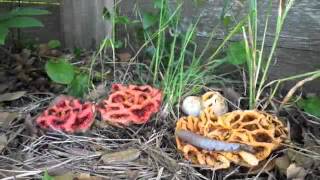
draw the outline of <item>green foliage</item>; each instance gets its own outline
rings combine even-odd
[[[68,87],[68,93],[73,96],[78,97],[83,97],[86,92],[88,91],[90,83],[89,75],[87,73],[81,72],[77,69],[65,59],[60,59],[56,60],[49,60],[46,64],[45,68],[48,76],[49,76],[51,80],[57,83],[67,85]]]
[[[9,32],[9,29],[5,27],[2,27],[0,23],[0,45],[3,45],[7,36]]]
[[[80,73],[76,75],[72,81],[69,88],[69,94],[76,97],[83,97],[84,95],[88,90],[89,86],[89,75],[85,73]]]
[[[158,15],[153,14],[148,12],[143,12],[142,19],[143,28],[146,29],[147,29],[154,25],[158,22],[159,18],[158,20]]]
[[[274,59],[274,53],[277,47],[281,31],[287,15],[293,4],[295,0],[291,0],[285,1],[284,5],[280,0],[278,6],[279,6],[278,11],[276,22],[276,26],[274,36],[272,43],[271,50],[266,54],[264,50],[266,44],[265,42],[268,29],[269,21],[270,14],[272,10],[272,0],[269,0],[269,3],[264,24],[263,33],[261,38],[258,37],[258,11],[257,0],[249,0],[249,15],[247,18],[247,26],[242,27],[242,31],[243,37],[245,43],[246,59],[247,70],[249,79],[248,81],[249,87],[249,108],[252,109],[256,108],[257,102],[259,102],[263,90],[271,84],[266,82],[268,78],[269,69],[271,64]],[[261,43],[258,47],[257,43],[259,39],[263,39]],[[269,95],[269,100],[271,100],[274,94],[274,91],[270,97]],[[268,57],[265,59],[262,57]],[[275,90],[278,88],[276,86]]]
[[[74,71],[74,67],[68,62],[64,59],[61,59],[57,60],[48,60],[45,66],[46,71],[51,80],[52,80],[55,82],[62,84],[70,84],[72,81],[74,77],[75,72]]]
[[[77,48],[77,47],[73,49],[73,53],[75,56],[75,58],[80,58],[80,57],[82,53],[82,49],[81,48]]]
[[[56,49],[61,47],[61,44],[59,40],[50,40],[48,43],[48,47],[51,49]]]
[[[214,83],[218,82],[214,75],[216,68],[227,61],[224,59],[219,60],[214,57],[218,54],[225,44],[243,25],[243,20],[233,28],[228,36],[224,39],[222,44],[212,54],[208,59],[204,59],[204,54],[211,50],[209,48],[213,38],[211,37],[208,41],[205,47],[201,50],[198,48],[195,40],[199,19],[191,24],[187,29],[181,29],[181,8],[184,1],[179,1],[174,10],[170,9],[167,0],[154,0],[154,6],[155,8],[152,14],[145,12],[140,12],[144,35],[145,43],[143,44],[147,47],[143,48],[152,58],[150,65],[153,81],[153,85],[161,88],[164,93],[164,103],[165,109],[170,111],[175,105],[179,103],[182,96],[183,96],[201,92],[202,87],[210,83]],[[201,53],[199,54],[199,49]]]
[[[319,118],[320,118],[320,97],[316,96],[312,97],[311,97],[304,99],[302,99],[297,102],[298,107],[302,109],[306,112],[310,114]]]
[[[45,171],[44,176],[43,175],[42,180],[54,180],[54,177],[50,176],[47,171]]]
[[[244,41],[240,41],[240,42],[231,43],[227,50],[227,58],[229,63],[235,65],[242,65],[246,63],[246,52],[245,45]]]
[[[23,8],[19,7],[19,8],[14,9],[11,11],[2,15],[0,15],[0,45],[3,45],[7,36],[9,32],[10,28],[22,28],[39,27],[43,27],[43,23],[38,20],[32,17],[28,17],[31,16],[44,15],[49,14],[49,11],[32,8]]]

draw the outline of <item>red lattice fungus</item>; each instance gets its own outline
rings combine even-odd
[[[112,84],[111,95],[106,99],[101,102],[98,108],[101,114],[102,120],[103,120],[115,125],[124,125],[126,126],[132,123],[135,124],[142,124],[147,122],[153,114],[159,111],[162,99],[162,95],[161,91],[150,86],[146,85],[142,86],[138,86],[134,85],[125,86],[121,84]]]
[[[42,113],[36,120],[37,124],[42,128],[47,129],[58,130],[63,131],[69,133],[84,132],[88,130],[92,124],[94,120],[94,116],[95,106],[89,102],[84,102],[83,104],[80,100],[65,96],[60,96],[53,102],[51,106]]]

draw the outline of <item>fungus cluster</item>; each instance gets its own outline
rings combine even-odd
[[[71,97],[63,96],[58,97],[36,120],[37,124],[42,128],[47,129],[63,131],[69,133],[84,132],[89,129],[93,122],[95,117],[95,109],[98,109],[101,115],[102,120],[106,121],[114,125],[142,124],[147,122],[153,114],[159,110],[162,99],[162,95],[161,91],[150,86],[140,86],[132,85],[126,86],[119,84],[113,84],[111,90],[111,95],[96,106],[89,102],[82,102],[79,100]]]
[[[140,124],[146,123],[154,113],[158,111],[160,107],[162,98],[162,94],[160,90],[151,87],[147,85],[143,86],[139,86],[133,85],[126,86],[119,84],[113,84],[112,87],[110,96],[106,99],[102,101],[99,105],[98,109],[100,113],[103,120],[110,123],[114,125],[119,125]]]
[[[230,167],[231,162],[246,167],[252,167],[257,165],[261,161],[266,159],[272,152],[274,150],[280,147],[280,143],[287,138],[287,131],[283,124],[276,117],[266,113],[252,110],[242,111],[234,111],[218,117],[211,108],[207,108],[203,111],[202,111],[199,117],[189,116],[180,118],[177,122],[176,127],[176,131],[185,130],[210,139],[231,143],[230,146],[226,143],[222,149],[232,149],[236,142],[237,143],[251,147],[252,147],[252,152],[241,150],[232,152],[228,151],[207,151],[208,148],[202,149],[191,144],[198,144],[196,143],[188,143],[176,135],[177,148],[184,154],[185,158],[196,164],[207,165],[217,169],[224,169]],[[193,141],[198,141],[196,137]]]
[[[92,103],[88,102],[82,102],[79,100],[71,97],[61,96],[56,99],[54,103],[39,116],[36,120],[37,124],[42,128],[46,129],[50,129],[62,131],[69,133],[84,132],[89,129],[93,122],[94,118],[95,107]]]

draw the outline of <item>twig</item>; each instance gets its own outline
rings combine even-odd
[[[318,74],[316,74],[310,77],[308,77],[296,83],[296,85],[292,87],[285,97],[281,103],[279,108],[278,111],[280,111],[284,105],[288,102],[297,90],[299,88],[305,84],[306,83],[314,80],[320,77],[320,73]]]

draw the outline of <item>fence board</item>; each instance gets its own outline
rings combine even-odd
[[[270,79],[275,79],[309,71],[320,69],[320,0],[300,0],[295,2],[294,6],[288,14],[281,36],[279,40],[279,44],[276,56],[276,64],[272,65]],[[199,45],[205,44],[211,32],[221,20],[220,18],[225,0],[212,0],[204,1],[203,5],[196,8],[192,0],[184,0],[182,21],[184,25],[181,30],[185,30],[191,22],[197,20],[197,18],[201,17],[198,29],[198,38],[200,42]],[[137,4],[143,11],[150,11],[152,8],[152,1],[144,0],[133,0],[131,1],[123,1],[120,5],[122,13],[132,17],[133,15],[132,8]],[[266,43],[269,48],[272,44],[272,41],[274,37],[273,31],[274,33],[277,12],[278,0],[273,0],[273,5],[271,14],[268,34],[266,39]],[[245,1],[229,1],[234,4],[230,15],[238,21],[244,16],[247,6],[240,3]],[[259,17],[259,23],[258,25],[260,30],[259,35],[263,32],[266,9],[260,7],[267,7],[268,0],[266,1],[258,1],[259,12],[257,13],[264,15]],[[306,85],[306,88],[311,92],[320,93],[320,79]],[[226,33],[224,27],[218,26],[216,36],[213,42],[217,43],[221,41]],[[233,39],[235,40],[240,39],[241,35]]]
[[[112,27],[111,23],[106,21],[102,19],[103,8],[105,7],[111,10],[113,6],[113,0],[63,0],[61,8],[61,22],[65,45],[70,48],[76,47],[80,47],[88,49],[96,48],[105,37],[111,37]]]

